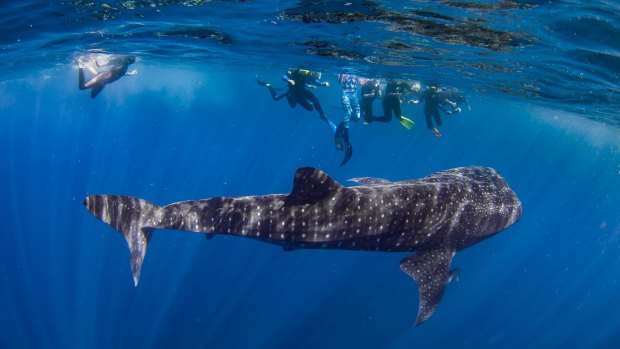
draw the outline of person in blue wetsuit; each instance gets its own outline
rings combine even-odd
[[[91,98],[95,98],[102,90],[106,85],[118,80],[125,75],[130,76],[136,75],[138,71],[127,72],[129,65],[135,62],[135,57],[131,56],[117,55],[107,55],[102,54],[98,55],[84,56],[78,58],[78,86],[80,90],[91,89]],[[86,82],[84,69],[87,69],[92,76]]]
[[[337,128],[335,134],[335,142],[337,150],[343,150],[345,153],[341,166],[345,164],[350,159],[353,150],[349,138],[349,127],[351,121],[357,122],[361,118],[360,106],[357,91],[357,87],[360,82],[360,78],[354,75],[346,74],[338,74],[338,80],[342,88],[342,104],[345,111],[345,115],[342,121]]]
[[[277,90],[269,83],[257,79],[257,83],[268,88],[273,99],[278,100],[286,97],[289,104],[293,109],[298,103],[305,109],[309,111],[317,110],[321,119],[325,121],[330,127],[331,131],[335,132],[336,128],[335,124],[329,120],[318,99],[308,88],[315,88],[318,86],[329,86],[329,83],[320,81],[321,73],[299,68],[291,69],[288,70],[282,79],[287,82],[287,87]]]
[[[386,85],[382,98],[382,106],[384,113],[384,115],[380,117],[373,117],[372,121],[389,122],[392,120],[392,115],[399,120],[403,127],[409,130],[416,124],[413,121],[403,116],[401,112],[401,97],[410,92],[411,86],[405,82],[397,80],[389,80]]]
[[[354,75],[344,74],[338,74],[338,80],[342,87],[342,105],[345,111],[344,122],[346,128],[349,128],[351,121],[357,122],[361,118],[360,105],[357,92],[357,87],[360,82],[360,78]]]

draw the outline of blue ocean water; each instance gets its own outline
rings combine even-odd
[[[20,2],[0,4],[0,194],[0,219],[0,348],[617,348],[620,344],[620,126],[618,4],[606,1],[352,2],[206,2],[200,1]],[[523,218],[513,227],[456,255],[452,266],[460,268],[459,281],[451,281],[435,314],[422,326],[413,327],[418,307],[417,284],[399,269],[402,253],[301,250],[285,253],[279,247],[241,238],[219,236],[207,242],[202,235],[175,231],[156,231],[150,243],[138,288],[133,285],[126,242],[112,229],[91,216],[81,204],[85,196],[97,193],[133,195],[160,204],[192,199],[290,192],[294,171],[301,166],[316,166],[344,184],[349,178],[366,176],[397,180],[419,178],[439,170],[468,165],[492,166],[505,177],[523,203]],[[299,64],[321,71],[331,86],[315,91],[331,119],[342,119],[337,73],[350,72],[366,76],[410,78],[458,88],[466,94],[473,110],[445,117],[441,139],[426,130],[421,106],[404,104],[403,111],[418,124],[409,132],[396,123],[351,126],[354,157],[341,168],[342,153],[334,149],[333,136],[315,114],[271,100],[265,88],[255,84],[256,75],[277,84],[285,69]],[[96,52],[136,55],[138,75],[112,83],[95,99],[77,88],[76,56]]]

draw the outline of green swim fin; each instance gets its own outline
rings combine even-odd
[[[403,116],[400,116],[399,120],[400,122],[406,129],[411,130],[412,128],[415,124],[415,122]]]

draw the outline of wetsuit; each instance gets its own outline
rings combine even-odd
[[[312,72],[304,69],[294,69],[287,72],[286,76],[287,80],[293,80],[295,83],[289,86],[288,98],[289,104],[292,108],[298,103],[308,111],[313,111],[315,108],[322,118],[325,118],[325,114],[317,97],[309,90],[308,90],[306,85],[317,86],[323,85],[313,76]]]
[[[442,99],[441,95],[439,90],[434,88],[428,88],[422,95],[419,102],[424,102],[424,110],[425,118],[428,129],[433,130],[434,128],[432,119],[434,119],[437,125],[441,127],[442,123],[441,117],[439,111],[439,106]]]
[[[357,122],[360,118],[360,106],[357,94],[357,82],[358,78],[356,76],[343,74],[339,76],[339,81],[343,89],[342,94],[342,104],[345,110],[344,125],[345,128],[348,128],[351,120],[355,121]]]
[[[136,58],[128,56],[122,56],[119,58],[114,59],[104,66],[105,70],[103,69],[87,82],[85,82],[84,72],[82,67],[78,67],[79,78],[79,82],[78,86],[80,90],[91,89],[91,98],[95,98],[102,90],[106,84],[112,83],[127,74],[127,70],[130,64],[134,63]]]
[[[373,80],[367,80],[361,87],[361,108],[364,119],[367,123],[371,123],[374,119],[373,118],[373,104],[374,100],[378,97],[380,93],[379,86],[374,84]]]
[[[385,114],[381,117],[374,117],[373,120],[383,122],[390,122],[392,119],[392,113],[398,120],[401,116],[401,105],[400,96],[409,90],[409,85],[403,82],[399,82],[392,80],[387,83],[385,88],[385,92],[382,98],[382,107]]]

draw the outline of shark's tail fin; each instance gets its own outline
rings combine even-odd
[[[130,262],[135,285],[137,286],[139,280],[141,268],[149,241],[152,235],[154,229],[159,227],[159,222],[163,214],[163,208],[141,199],[126,196],[110,195],[93,195],[88,197],[83,201],[86,208],[97,218],[111,226],[123,236],[127,242],[130,250]]]

